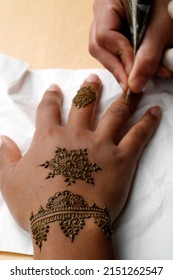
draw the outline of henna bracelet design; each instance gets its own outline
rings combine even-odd
[[[95,164],[97,163],[91,163],[88,158],[87,149],[81,150],[83,149],[75,150],[68,150],[64,148],[57,147],[56,151],[55,152],[55,157],[51,160],[44,163],[40,165],[51,170],[48,174],[46,178],[46,179],[53,178],[57,175],[61,175],[65,177],[65,182],[68,182],[68,185],[72,184],[70,183],[75,183],[77,179],[86,181],[86,183],[94,184],[94,180],[91,176],[92,171],[96,172],[101,169],[100,167]]]
[[[73,104],[78,107],[79,110],[81,107],[85,107],[89,105],[90,103],[94,103],[96,100],[96,93],[94,89],[90,86],[86,87],[82,87],[82,88],[78,90],[76,95],[73,99]]]
[[[42,242],[47,240],[47,235],[49,231],[49,224],[54,222],[59,221],[59,225],[66,237],[70,237],[72,243],[76,234],[84,227],[85,223],[85,219],[94,218],[94,222],[99,226],[109,239],[112,235],[112,226],[110,217],[107,208],[99,208],[94,202],[90,207],[81,195],[77,195],[67,190],[62,192],[57,192],[54,196],[49,198],[48,202],[45,209],[41,206],[37,214],[34,215],[32,211],[30,219],[32,234],[36,244],[41,250],[42,246]]]

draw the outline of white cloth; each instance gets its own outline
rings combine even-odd
[[[115,223],[114,241],[116,245],[117,254],[119,259],[173,259],[173,168],[173,80],[164,80],[156,79],[149,82],[145,90],[144,96],[131,120],[131,124],[137,121],[149,107],[157,104],[161,106],[163,111],[163,117],[160,126],[150,142],[147,146],[140,160],[138,168],[129,199],[123,213]],[[103,82],[104,86],[101,98],[101,104],[97,113],[98,119],[102,115],[109,105],[114,100],[121,94],[121,90],[114,78],[107,70],[99,69],[65,70],[61,69],[31,70],[28,69],[29,65],[26,63],[2,54],[0,60],[0,135],[6,135],[12,138],[20,148],[24,155],[29,146],[35,129],[35,115],[37,106],[42,98],[43,94],[50,84],[56,83],[62,88],[64,96],[63,103],[63,122],[65,122],[71,105],[71,101],[83,80],[91,73],[95,73],[99,75]],[[20,228],[12,218],[4,201],[0,193],[0,251],[8,251],[29,254],[33,254],[30,235]]]

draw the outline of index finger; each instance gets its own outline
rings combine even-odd
[[[122,22],[121,23],[121,19],[125,17],[125,12],[123,4],[122,5],[121,1],[117,1],[116,3],[112,1],[112,3],[107,4],[105,0],[95,0],[94,5],[94,19],[98,28],[98,31],[113,30],[120,30]]]
[[[124,93],[114,102],[113,102],[99,122],[98,126],[96,130],[101,136],[102,134],[104,138],[113,141],[111,142],[116,142],[120,132],[124,126],[127,120],[136,107],[140,100],[142,96],[142,94],[131,94],[127,102],[126,98],[126,94]]]
[[[101,46],[106,49],[114,55],[116,55],[123,64],[127,74],[129,75],[133,64],[134,58],[133,49],[131,44],[126,35],[128,35],[128,29],[126,17],[126,10],[122,2],[123,1],[110,1],[109,4],[105,3],[105,0],[99,0],[95,1],[94,8],[95,16],[94,21],[93,28],[96,28],[94,33],[96,38],[95,39],[99,46]]]

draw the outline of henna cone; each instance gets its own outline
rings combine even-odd
[[[132,41],[134,50],[134,54],[136,54],[137,51],[146,28],[147,22],[147,20],[152,2],[152,0],[128,0],[128,18],[130,29],[132,36]]]
[[[132,36],[132,41],[134,53],[135,56],[136,54],[136,53],[138,49],[145,31],[147,23],[148,16],[150,11],[151,3],[152,5],[152,0],[128,0],[128,5],[127,16],[131,34]],[[130,88],[129,88],[126,95],[126,102],[128,99],[130,95],[131,97],[132,92],[131,92]]]

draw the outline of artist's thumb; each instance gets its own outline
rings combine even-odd
[[[141,91],[144,87],[148,81],[156,72],[158,68],[161,56],[161,53],[158,47],[155,49],[151,51],[151,48],[143,46],[142,46],[137,53],[134,65],[130,74],[128,81],[128,85],[132,91],[136,93]]]
[[[14,169],[17,163],[20,159],[22,157],[21,153],[19,149],[13,140],[6,136],[0,136],[0,170],[1,176],[3,172],[13,171],[11,170]]]

